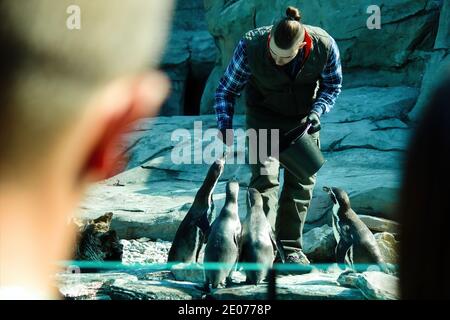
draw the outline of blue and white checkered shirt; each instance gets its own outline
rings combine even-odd
[[[219,83],[218,87],[215,94],[215,110],[219,129],[227,129],[232,128],[232,123],[234,112],[234,106],[236,98],[240,96],[240,93],[248,82],[251,76],[251,73],[248,65],[245,40],[241,39],[236,48],[232,59]],[[337,45],[334,39],[330,37],[332,46],[326,65],[319,80],[319,89],[317,93],[317,97],[314,103],[312,111],[316,112],[319,116],[330,111],[333,107],[337,98],[341,91],[342,83],[342,69],[339,50]]]

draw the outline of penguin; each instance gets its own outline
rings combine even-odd
[[[199,255],[210,227],[210,223],[214,209],[213,192],[218,181],[224,169],[225,158],[221,157],[213,163],[210,167],[202,185],[195,196],[193,204],[179,226],[168,254],[168,262],[193,263],[198,262]]]
[[[240,254],[239,261],[245,263],[258,263],[268,268],[272,267],[275,257],[275,250],[278,250],[283,262],[284,260],[284,251],[278,249],[282,248],[277,241],[271,226],[263,210],[263,201],[260,192],[253,188],[249,188],[247,195],[247,215],[242,225],[242,230],[240,246]],[[256,285],[262,282],[266,278],[268,269],[264,269],[258,270],[246,270],[246,283]]]
[[[233,179],[227,183],[226,190],[226,198],[224,206],[219,215],[212,224],[206,246],[205,250],[204,259],[204,263],[223,263],[224,267],[211,269],[205,269],[205,284],[204,288],[206,292],[210,292],[210,285],[214,290],[220,285],[224,285],[226,280],[226,284],[230,284],[230,277],[236,263],[237,263],[239,254],[239,239],[241,232],[241,224],[238,212],[238,200],[239,184],[237,180]]]
[[[332,224],[333,232],[337,242],[337,246],[335,251],[336,259],[339,264],[346,264],[354,269],[354,264],[367,264],[372,265],[376,264],[384,272],[389,273],[387,266],[383,259],[381,252],[374,236],[367,226],[362,221],[351,207],[350,200],[347,193],[343,190],[335,187],[323,187],[323,191],[327,192],[333,204],[332,211]]]

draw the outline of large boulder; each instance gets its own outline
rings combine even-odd
[[[427,61],[422,83],[421,89],[421,93],[417,102],[412,110],[408,115],[409,119],[415,122],[420,121],[422,115],[426,107],[432,98],[436,88],[445,75],[448,75],[450,72],[450,58],[449,49],[443,50],[437,50],[434,52],[426,55]]]
[[[65,300],[111,300],[110,296],[100,292],[105,283],[121,279],[127,281],[132,281],[137,280],[137,277],[133,275],[122,273],[86,273],[82,274],[80,273],[60,273],[55,276],[55,280],[57,284],[60,294]]]
[[[182,283],[170,280],[154,281],[149,280],[133,281],[118,279],[113,282],[106,283],[102,288],[101,292],[108,295],[113,300],[187,300],[200,299],[202,295],[201,291],[197,289],[195,283]]]
[[[373,300],[395,300],[399,299],[399,281],[398,277],[377,271],[366,271],[368,272],[359,273],[347,272],[343,273],[338,277],[337,281],[342,287],[355,288],[359,289],[366,299]]]
[[[356,285],[361,291],[366,298],[372,300],[398,300],[400,296],[399,293],[399,279],[395,276],[391,275],[381,272],[371,271],[373,272],[365,272],[359,276],[356,282]]]
[[[424,110],[424,109],[434,93],[436,87],[440,82],[444,75],[448,75],[450,72],[450,57],[449,53],[450,43],[450,0],[442,0],[443,4],[440,13],[438,30],[434,45],[433,51],[423,53],[423,56],[426,63],[423,73],[423,78],[421,86],[421,93],[417,102],[412,110],[409,114],[409,119],[415,122],[419,121]]]
[[[317,272],[304,275],[284,276],[276,280],[276,298],[280,300],[361,300],[365,299],[361,292],[357,289],[340,287],[337,282],[338,274],[327,274]],[[262,284],[257,286],[247,285],[230,288],[219,289],[213,292],[211,296],[215,299],[222,300],[263,300],[268,298],[268,291],[267,284]]]
[[[312,263],[316,263],[331,262],[335,261],[335,249],[337,244],[333,232],[332,228],[327,225],[323,225],[322,227],[318,227],[311,230],[303,235],[303,250],[304,252]]]
[[[443,4],[440,15],[439,22],[439,28],[434,47],[436,49],[444,49],[448,50],[450,46],[450,0],[443,0]]]
[[[399,252],[398,254],[399,246],[399,242],[395,238],[393,234],[385,232],[375,234],[375,238],[379,247],[384,260],[387,263],[396,265],[399,261]]]
[[[385,88],[364,86],[356,88],[344,89],[337,100],[333,110],[329,113],[323,116],[322,121],[326,123],[347,123],[364,120],[379,121],[388,119],[392,120],[396,118],[399,119],[405,118],[407,114],[413,107],[417,99],[419,92],[417,88],[402,86]],[[404,128],[406,125],[401,123],[399,121],[391,126]]]
[[[392,233],[398,233],[399,231],[399,225],[397,222],[390,220],[377,217],[370,216],[364,215],[359,215],[360,219],[365,223],[372,232],[376,232],[381,233],[385,232]]]
[[[171,93],[168,99],[163,106],[160,113],[165,116],[174,115],[181,115],[194,112],[193,110],[187,110],[185,98],[197,94],[193,91],[202,91],[205,82],[214,66],[216,58],[216,50],[213,38],[207,29],[202,0],[192,0],[190,1],[176,1],[176,6],[174,15],[172,21],[172,31],[166,45],[166,48],[161,61],[160,67],[169,77],[171,81]],[[199,86],[202,88],[195,88]]]

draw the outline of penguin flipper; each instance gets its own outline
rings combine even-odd
[[[240,263],[245,262],[244,259],[244,251],[245,247],[244,238],[241,233],[240,239],[239,237],[238,253],[238,257],[237,262]]]
[[[346,259],[347,253],[351,246],[351,243],[347,242],[341,238],[341,239],[338,244],[335,251],[336,259],[337,263],[340,264],[344,264],[346,263]]]
[[[240,233],[235,233],[234,237],[234,241],[236,245],[237,251],[237,255],[233,269],[236,270],[237,270],[238,265],[241,261],[242,255],[243,246],[242,248],[242,237]]]
[[[372,239],[374,240],[366,244],[367,251],[372,261],[379,267],[381,271],[388,274],[393,273],[392,271],[386,263],[383,258],[379,247],[375,239]]]
[[[200,216],[198,220],[196,221],[195,225],[200,229],[204,236],[205,240],[204,242],[206,243],[208,237],[210,232],[210,223],[208,217],[209,212],[209,208],[203,212]]]
[[[233,237],[234,242],[238,251],[238,257],[240,252],[241,246],[241,237],[239,233],[235,233]]]
[[[270,237],[272,242],[273,247],[274,247],[280,256],[282,263],[285,263],[286,259],[286,255],[284,249],[284,248],[281,242],[275,235],[275,234],[272,229],[269,232]]]

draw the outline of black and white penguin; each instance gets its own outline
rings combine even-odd
[[[278,246],[270,224],[263,210],[263,201],[260,192],[251,187],[248,191],[247,216],[242,225],[242,229],[239,261],[245,263],[258,263],[267,268],[272,267],[275,257],[275,251]],[[268,269],[264,268],[260,270],[246,270],[246,283],[257,285],[266,278]]]
[[[199,254],[204,243],[210,227],[210,223],[214,209],[213,192],[218,181],[224,169],[225,160],[223,156],[211,165],[203,183],[196,195],[192,205],[185,217],[182,221],[177,231],[168,255],[168,262],[193,263],[198,262]]]
[[[225,280],[229,280],[232,272],[238,260],[239,252],[239,239],[241,232],[241,224],[238,213],[238,201],[239,185],[238,181],[233,179],[228,182],[226,188],[226,197],[225,204],[219,215],[212,224],[205,249],[204,263],[224,263],[223,267],[211,269],[205,268],[205,289],[208,293],[210,286],[215,289],[220,285],[225,284]]]
[[[323,187],[323,191],[327,192],[333,204],[332,211],[332,226],[337,245],[335,252],[338,263],[348,263],[353,269],[357,263],[359,267],[366,267],[369,265],[377,265],[383,272],[389,272],[380,252],[378,245],[374,236],[367,226],[362,221],[351,207],[350,200],[347,193],[343,190],[335,187]]]

